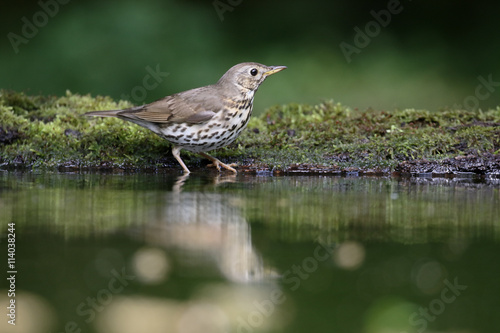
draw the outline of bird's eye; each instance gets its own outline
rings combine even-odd
[[[254,69],[251,69],[250,73],[252,76],[256,76],[258,72],[257,69],[253,68]]]

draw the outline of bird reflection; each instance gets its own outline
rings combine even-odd
[[[249,282],[263,279],[266,274],[261,257],[252,245],[250,227],[242,213],[241,206],[241,200],[236,197],[218,193],[199,191],[182,191],[190,176],[183,175],[178,177],[171,191],[165,194],[163,203],[156,213],[156,218],[152,219],[145,225],[144,234],[147,244],[175,250],[176,255],[186,269],[191,269],[199,273],[201,266],[207,271],[213,270],[210,266],[216,266],[219,272],[227,279],[237,282]],[[215,185],[236,181],[236,175],[229,176],[217,176],[212,180]]]
[[[187,173],[182,174],[184,175],[179,176],[174,184],[173,189],[172,187],[172,192],[177,193],[179,193],[182,189],[182,187],[186,181],[189,177],[189,174]]]
[[[237,181],[236,176],[237,178],[236,174],[230,174],[222,176],[218,173],[216,176],[212,178],[213,184],[217,186],[226,183],[234,183]],[[188,179],[190,175],[191,174],[184,174],[180,176],[179,176],[173,186],[172,191],[173,192],[177,193],[181,191],[183,186]]]
[[[218,332],[266,332],[283,327],[286,322],[283,307],[270,301],[277,292],[281,294],[280,287],[269,269],[265,268],[261,257],[252,244],[250,227],[242,211],[242,199],[235,196],[213,191],[213,186],[236,181],[236,175],[209,178],[210,190],[204,191],[205,185],[194,188],[193,184],[206,183],[207,178],[200,179],[190,175],[182,175],[176,179],[171,191],[158,194],[155,209],[143,226],[144,246],[136,251],[133,257],[133,274],[144,284],[178,283],[171,271],[176,270],[175,276],[210,278],[199,284],[188,300],[139,294],[130,296],[118,295],[95,322],[99,333],[113,331],[125,333],[140,331],[154,332],[203,333]],[[220,283],[210,277],[215,275],[233,283]],[[262,322],[253,322],[254,316],[262,317]],[[263,315],[261,303],[267,305]]]

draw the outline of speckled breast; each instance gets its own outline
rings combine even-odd
[[[177,146],[179,146],[183,149],[194,152],[204,152],[220,148],[230,144],[237,138],[246,126],[251,115],[253,103],[253,95],[251,99],[235,101],[207,122],[202,124],[194,124],[182,123],[162,128],[162,137]]]

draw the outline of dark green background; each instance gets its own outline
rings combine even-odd
[[[0,32],[0,88],[44,94],[62,95],[68,89],[78,94],[111,95],[114,99],[127,98],[136,104],[148,102],[179,91],[215,82],[232,65],[245,61],[256,61],[271,65],[287,65],[289,69],[270,79],[263,86],[256,99],[256,112],[272,105],[293,102],[315,103],[325,99],[333,99],[353,107],[378,109],[399,107],[428,108],[432,110],[462,105],[468,96],[474,96],[479,76],[500,82],[500,45],[498,35],[498,17],[500,3],[482,0],[471,2],[401,0],[401,13],[393,15],[390,21],[348,64],[339,46],[342,42],[354,44],[355,26],[364,30],[367,23],[373,20],[371,13],[387,9],[388,1],[267,1],[231,0],[239,4],[222,14],[222,22],[212,1],[151,0],[147,1],[72,1],[58,6],[57,10],[28,42],[20,45],[17,54],[8,38],[9,32],[22,36],[23,16],[30,22],[42,9],[38,1],[17,1],[2,4],[2,16]],[[147,66],[169,73],[156,88],[148,91],[146,96],[130,95],[135,86],[142,87]],[[490,96],[476,100],[480,109],[500,105],[500,86],[493,91],[480,90]],[[55,0],[42,0],[42,3],[54,3]]]

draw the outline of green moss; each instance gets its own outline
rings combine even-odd
[[[252,118],[247,128],[235,143],[212,153],[220,158],[245,165],[253,164],[272,169],[286,169],[292,165],[303,164],[342,169],[376,169],[390,171],[401,162],[421,159],[437,161],[458,156],[496,154],[500,151],[500,108],[480,111],[456,110],[449,109],[435,112],[412,109],[386,111],[366,110],[361,112],[331,101],[313,105],[291,104],[271,107],[261,116]],[[95,167],[148,168],[171,166],[178,167],[170,152],[169,144],[151,132],[139,126],[113,118],[88,118],[81,115],[88,111],[124,108],[131,106],[127,101],[114,102],[110,97],[96,97],[76,95],[68,92],[62,97],[27,96],[22,93],[0,91],[0,163],[9,166],[37,167],[52,168],[62,166],[91,168]],[[194,155],[183,152],[186,162],[191,165],[203,160]]]
[[[247,153],[275,167],[283,167],[296,163],[310,163],[326,165],[337,164],[342,167],[377,168],[390,168],[405,160],[424,159],[442,159],[464,154],[494,153],[500,148],[499,135],[500,109],[477,112],[462,110],[448,110],[436,112],[412,109],[389,111],[355,110],[330,102],[314,106],[308,106],[291,104],[269,109],[264,117],[252,120],[249,125],[250,130],[243,133],[239,142],[245,147]]]

